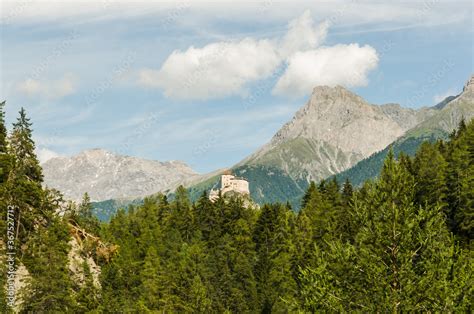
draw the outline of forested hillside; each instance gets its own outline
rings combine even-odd
[[[221,198],[212,204],[204,192],[196,202],[191,201],[186,189],[179,187],[172,202],[162,195],[146,198],[143,205],[130,206],[128,211],[121,210],[107,223],[99,223],[93,215],[87,194],[80,205],[62,202],[60,193],[41,188],[42,174],[34,152],[31,124],[23,109],[10,135],[6,134],[2,104],[0,124],[0,183],[2,258],[7,254],[7,206],[13,206],[15,226],[12,243],[16,249],[15,264],[27,268],[27,283],[19,292],[15,310],[23,313],[68,312],[140,313],[155,312],[231,312],[389,312],[471,312],[474,289],[472,284],[474,221],[474,122],[462,123],[447,141],[425,142],[413,157],[388,151],[379,178],[355,188],[348,180],[342,184],[334,180],[311,183],[303,198],[300,211],[295,213],[290,204],[266,204],[259,209],[244,206],[240,197]],[[79,271],[71,269],[71,261],[81,256],[86,261],[90,259],[100,266],[99,282],[95,284],[90,262],[83,262]],[[6,290],[0,289],[1,310],[8,313]],[[0,286],[6,285],[6,263],[3,258]],[[80,248],[74,257],[72,246]]]
[[[194,205],[190,202],[185,189],[178,189],[175,201],[169,203],[164,196],[148,199],[144,206],[118,213],[104,231],[108,239],[119,243],[122,253],[113,263],[104,267],[103,296],[105,303],[114,305],[114,309],[145,310],[161,309],[166,311],[213,312],[345,311],[470,311],[473,294],[470,259],[472,255],[473,221],[473,196],[474,122],[467,127],[463,124],[450,142],[424,143],[414,158],[403,155],[397,160],[391,151],[385,160],[380,179],[367,183],[359,190],[354,190],[349,181],[340,187],[336,181],[323,182],[317,187],[313,182],[303,200],[303,209],[297,214],[284,204],[268,204],[257,210],[244,208],[239,199],[221,200],[213,205],[204,194]]]
[[[354,166],[334,176],[339,181],[345,181],[346,179],[350,180],[353,185],[358,187],[368,180],[379,176],[385,159],[391,150],[396,156],[402,153],[410,156],[414,156],[422,143],[427,142],[434,143],[440,138],[444,139],[448,138],[448,134],[432,134],[428,136],[412,137],[403,137],[393,143],[383,150],[374,154],[371,156],[359,162]]]

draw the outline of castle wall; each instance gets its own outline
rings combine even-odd
[[[226,174],[221,176],[221,193],[224,194],[227,192],[233,191],[238,193],[247,195],[250,194],[249,189],[249,182],[243,179],[237,179],[232,175]],[[218,196],[218,190],[211,190],[209,196],[209,197],[213,202]]]

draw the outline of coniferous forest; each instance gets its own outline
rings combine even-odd
[[[231,313],[346,312],[472,312],[474,296],[473,274],[474,202],[474,122],[462,122],[448,140],[422,144],[414,157],[389,153],[379,177],[356,188],[349,182],[326,181],[310,183],[298,213],[288,204],[266,204],[258,208],[246,207],[240,197],[221,197],[212,204],[205,193],[193,204],[185,188],[178,188],[172,200],[163,195],[149,196],[142,205],[118,211],[108,223],[101,223],[93,214],[88,195],[80,205],[64,201],[60,193],[42,187],[42,171],[35,153],[31,122],[24,110],[20,111],[17,121],[7,135],[3,102],[0,112],[0,180],[2,273],[0,286],[7,286],[7,264],[5,259],[9,235],[13,236],[16,267],[24,266],[28,273],[27,282],[18,293],[22,297],[21,307],[14,309],[8,306],[6,289],[0,289],[1,312],[18,311],[24,313],[142,313],[154,312]],[[96,283],[90,263],[84,262],[76,279],[69,266],[74,237],[79,244],[78,254],[100,266],[100,274]],[[15,228],[11,231],[7,223],[7,208],[13,208]]]

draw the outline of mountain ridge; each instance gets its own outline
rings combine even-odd
[[[446,98],[441,102],[433,107],[439,109],[436,113],[427,119],[406,132],[403,136],[399,138],[386,148],[362,160],[352,167],[336,175],[335,178],[339,181],[343,181],[349,179],[354,185],[358,186],[368,179],[377,177],[380,171],[383,161],[391,148],[397,157],[400,152],[413,156],[420,145],[425,141],[434,142],[440,139],[446,140],[453,131],[458,128],[460,121],[463,119],[467,122],[474,118],[474,76],[472,76],[465,85],[462,92],[455,96],[450,96]]]
[[[175,160],[160,162],[162,161],[151,160],[130,156],[121,155],[98,148],[83,151],[73,156],[52,158],[43,164],[45,186],[60,190],[66,198],[77,201],[81,199],[83,193],[87,192],[93,201],[99,201],[111,199],[122,199],[143,197],[153,193],[171,188],[178,185],[182,181],[199,175],[184,162]]]
[[[422,108],[417,110],[403,107],[397,104],[376,105],[370,104],[360,96],[340,86],[332,87],[320,86],[314,88],[311,96],[307,103],[297,111],[292,119],[281,127],[268,143],[236,165],[270,165],[279,167],[283,169],[304,169],[300,172],[289,171],[290,175],[296,179],[318,180],[346,169],[375,152],[384,148],[412,127],[434,114],[436,110],[431,108]],[[299,147],[293,147],[292,151],[302,150],[315,153],[302,156],[289,153],[287,147],[296,140],[303,144]],[[279,162],[275,161],[274,155],[281,155]],[[315,161],[312,156],[319,156],[320,163]],[[290,154],[289,160],[283,157]]]
[[[260,204],[267,200],[276,201],[289,200],[294,207],[298,207],[299,199],[310,181],[319,181],[350,170],[362,163],[385,153],[390,145],[394,145],[401,151],[413,152],[423,141],[446,137],[449,132],[457,126],[461,116],[469,117],[474,111],[471,107],[473,103],[472,93],[474,80],[471,78],[465,86],[461,94],[447,98],[442,102],[432,107],[423,107],[419,109],[405,108],[399,104],[389,103],[380,105],[370,104],[360,96],[340,86],[333,87],[321,86],[315,88],[309,100],[295,114],[292,119],[283,125],[268,142],[255,152],[230,168],[236,174],[249,180],[252,197]],[[194,201],[203,193],[214,186],[223,170],[217,170],[203,175],[194,175],[178,180],[164,188],[153,191],[150,195],[160,192],[167,194],[171,192],[181,184],[188,188]],[[139,201],[139,197],[120,198],[120,204]],[[377,168],[377,162],[365,165]],[[371,176],[375,176],[379,169],[373,169]]]

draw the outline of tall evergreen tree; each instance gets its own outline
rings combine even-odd
[[[465,286],[454,287],[452,277],[454,254],[454,244],[445,225],[443,213],[438,205],[432,208],[415,206],[413,202],[415,197],[415,181],[411,174],[394,159],[393,153],[389,152],[380,179],[373,185],[368,185],[364,198],[354,200],[354,218],[360,226],[356,236],[354,245],[336,240],[330,243],[325,252],[316,247],[315,256],[318,257],[315,266],[308,268],[302,272],[302,284],[303,308],[307,310],[368,311],[436,311],[464,309],[469,280],[465,280],[466,273],[462,270],[460,275],[456,275],[456,280]],[[462,301],[458,304],[453,302],[453,296]]]
[[[92,274],[88,263],[85,260],[82,265],[82,270],[84,278],[76,295],[75,300],[77,304],[76,312],[86,313],[91,312],[97,309],[99,305],[100,299],[99,289],[95,286]]]
[[[68,242],[70,238],[69,231],[59,218],[55,217],[51,217],[47,226],[39,228],[28,240],[27,247],[23,261],[31,276],[31,279],[25,289],[22,293],[24,301],[23,312],[28,313],[33,312],[37,313],[54,312],[72,312],[76,308],[76,304],[72,295],[73,287],[73,283],[69,275],[68,262],[68,253],[70,249]]]
[[[100,227],[100,223],[98,219],[93,212],[93,206],[91,202],[90,198],[87,192],[83,196],[83,198],[77,209],[77,212],[74,218],[78,221],[75,221],[82,227],[86,229],[90,233],[95,234],[99,234]]]
[[[449,144],[447,159],[447,183],[448,191],[447,195],[448,207],[448,218],[453,232],[468,241],[474,239],[474,155],[472,145],[474,142],[474,120],[468,125],[461,123],[455,138]]]
[[[7,182],[10,173],[13,166],[13,158],[9,152],[7,140],[7,132],[5,124],[5,113],[4,109],[5,105],[5,101],[0,103],[0,208],[6,208],[9,204],[11,197],[9,192],[11,188]],[[0,231],[4,234],[5,227],[4,223],[7,219],[2,219],[2,222],[0,222]]]
[[[5,101],[1,102],[0,103],[0,154],[6,154],[7,152],[7,131],[5,123]]]
[[[41,216],[38,212],[44,197],[42,187],[42,172],[35,153],[35,145],[33,140],[30,119],[26,117],[25,110],[22,108],[16,123],[13,124],[13,129],[9,140],[10,152],[14,160],[13,165],[8,181],[7,197],[10,204],[18,207],[15,218],[17,223],[17,232],[16,237],[19,238],[21,244],[26,239],[28,234],[34,230],[33,225]]]
[[[348,205],[354,193],[354,189],[351,183],[347,177],[346,180],[343,186],[343,190],[342,192],[343,198],[345,205]]]
[[[447,184],[445,175],[447,164],[439,150],[433,145],[431,143],[425,142],[420,147],[416,154],[413,165],[413,172],[417,182],[416,186],[415,199],[418,204],[423,205],[435,206],[437,203],[444,208],[446,204]]]
[[[302,199],[302,200],[301,208],[305,208],[308,203],[311,197],[311,196],[317,189],[316,185],[314,181],[311,181],[309,186],[305,193],[305,194]]]
[[[293,223],[293,212],[290,212],[288,208],[279,204],[265,205],[256,224],[254,236],[254,240],[256,244],[257,256],[257,263],[255,269],[258,290],[260,297],[260,305],[262,313],[270,313],[277,310],[284,311],[286,305],[282,300],[292,298],[296,291],[296,283],[293,277],[292,262],[295,248],[292,243],[291,226]]]
[[[15,157],[16,161],[15,168],[16,176],[25,176],[29,181],[40,183],[43,181],[43,177],[40,165],[35,152],[35,144],[32,138],[32,132],[30,119],[27,117],[24,108],[21,108],[17,122],[13,124],[13,128],[10,139],[11,152]]]

